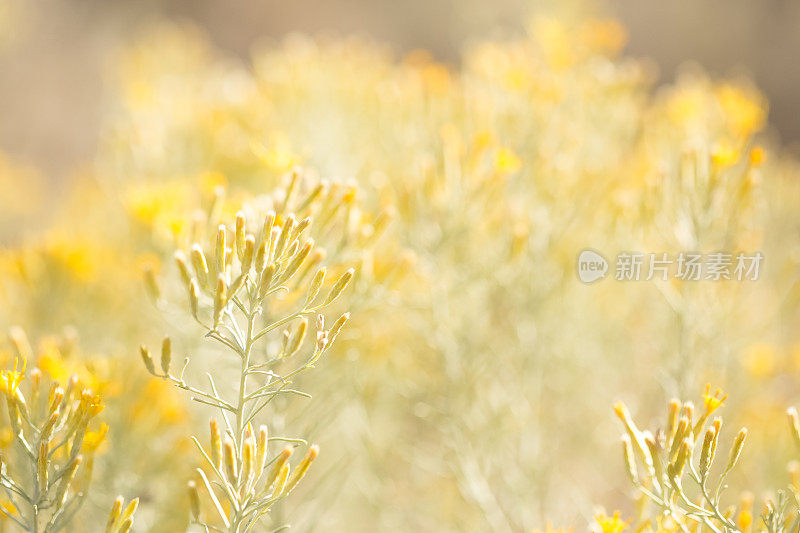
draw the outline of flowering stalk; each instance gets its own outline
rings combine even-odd
[[[339,297],[355,275],[353,268],[343,272],[321,298],[326,275],[325,267],[318,267],[312,277],[308,271],[316,254],[314,240],[308,236],[314,229],[311,213],[325,214],[326,202],[316,202],[317,187],[310,188],[311,199],[301,197],[294,202],[293,193],[299,194],[299,175],[294,173],[286,190],[274,198],[272,208],[262,212],[240,210],[232,225],[219,224],[207,250],[198,242],[191,246],[191,270],[184,252],[177,252],[175,258],[189,301],[190,313],[206,332],[205,337],[217,343],[239,363],[238,381],[229,394],[224,394],[210,372],[206,373],[208,390],[189,385],[183,377],[190,361],[188,356],[179,375],[171,373],[172,349],[170,338],[163,339],[159,371],[148,349],[142,346],[141,353],[146,368],[152,373],[191,393],[193,400],[217,408],[221,418],[211,420],[209,445],[204,446],[197,437],[193,439],[206,463],[209,472],[198,469],[199,481],[208,494],[214,511],[225,530],[238,533],[253,529],[274,504],[292,491],[302,478],[318,454],[317,446],[310,446],[302,460],[292,471],[289,460],[296,445],[308,445],[304,440],[270,436],[266,425],[256,426],[259,417],[276,397],[288,395],[310,396],[290,386],[298,375],[312,368],[328,349],[349,317],[348,313],[343,314],[328,327],[322,311]],[[193,521],[207,529],[222,530],[203,519],[199,503],[198,484],[192,481],[189,490]],[[288,445],[270,458],[269,443],[282,440]],[[308,344],[309,316],[314,316],[315,342]],[[293,212],[287,208],[294,203],[301,207]]]
[[[54,382],[47,386],[41,370],[33,367],[28,374],[29,381],[28,394],[24,394],[22,388],[27,362],[33,358],[33,352],[23,331],[12,327],[10,338],[16,357],[14,369],[0,372],[0,391],[5,399],[9,423],[13,435],[9,455],[0,457],[0,485],[10,503],[0,506],[0,513],[27,531],[49,533],[68,529],[72,520],[86,499],[93,466],[93,453],[105,437],[107,426],[103,425],[98,431],[90,431],[89,426],[103,409],[101,398],[82,386],[77,376],[73,375],[65,385]],[[116,526],[106,531],[117,533],[128,530]],[[126,517],[132,525],[134,505]]]

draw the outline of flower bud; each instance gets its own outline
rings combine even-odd
[[[726,471],[730,471],[736,464],[740,456],[741,452],[743,448],[744,442],[747,436],[747,428],[742,428],[737,435],[731,450],[727,466],[726,467]]]
[[[291,491],[297,485],[307,472],[311,464],[316,458],[318,456],[319,448],[317,445],[312,445],[307,452],[305,456],[297,468],[293,471],[286,484],[285,491],[287,493]]]
[[[165,376],[169,375],[170,366],[172,354],[171,349],[171,341],[169,336],[165,336],[162,342],[161,361],[161,368]]]
[[[227,287],[224,275],[220,274],[217,281],[214,303],[213,318],[213,326],[216,328],[221,323],[222,313],[227,303]]]
[[[198,490],[195,481],[189,481],[187,485],[188,485],[188,491],[189,495],[190,507],[192,518],[195,522],[199,521],[200,513],[200,500]]]
[[[212,419],[210,422],[210,456],[214,467],[218,470],[221,468],[222,457],[221,442],[221,437],[218,424],[216,420]]]
[[[282,470],[293,453],[293,449],[289,446],[286,446],[275,460],[265,480],[265,486],[270,487],[277,479]]]
[[[146,346],[142,345],[140,348],[140,353],[147,370],[153,375],[156,375],[156,373],[153,360],[150,354],[149,350]]]
[[[199,244],[193,244],[191,251],[191,258],[196,277],[203,287],[208,287],[209,281],[209,274],[208,265],[202,249]]]
[[[241,261],[244,256],[244,252],[246,232],[246,221],[244,213],[242,211],[238,211],[235,220],[235,245],[237,257]]]
[[[330,291],[327,296],[323,305],[327,305],[333,302],[344,290],[353,278],[354,274],[354,269],[350,268],[339,278]]]

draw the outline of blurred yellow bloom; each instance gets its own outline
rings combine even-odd
[[[24,370],[27,362],[23,360],[21,368],[18,371],[19,360],[15,358],[13,370],[4,370],[0,371],[0,391],[9,396],[15,395],[20,384],[24,377]]]
[[[572,528],[566,529],[568,528],[554,528],[551,523],[547,523],[544,530],[534,529],[532,533],[569,533],[574,530]]]
[[[269,142],[265,145],[255,142],[251,143],[251,147],[256,156],[265,164],[267,168],[277,173],[284,173],[301,164],[301,158],[293,151],[291,143],[286,135],[273,131],[269,138]]]
[[[559,70],[568,68],[574,63],[576,59],[571,38],[566,23],[560,20],[553,18],[539,17],[534,19],[530,26],[532,35],[538,42],[549,64],[555,69]]]
[[[715,88],[715,95],[734,133],[742,137],[747,137],[762,129],[766,120],[767,111],[763,96],[758,91],[729,84],[723,84]]]
[[[630,520],[626,522],[622,520],[620,511],[615,511],[613,516],[608,516],[604,513],[601,513],[595,516],[596,525],[599,527],[598,533],[619,533],[625,529],[630,524]]]
[[[502,174],[508,174],[516,172],[520,170],[522,166],[522,163],[519,157],[510,149],[506,147],[500,147],[495,151],[494,161],[495,169]]]
[[[755,378],[764,378],[770,376],[775,368],[778,355],[777,349],[773,344],[763,343],[758,343],[750,346],[746,351],[743,358],[743,364],[746,370]]]
[[[758,167],[762,165],[766,159],[766,151],[762,146],[756,145],[751,149],[750,154],[750,162],[753,167]]]
[[[95,431],[90,431],[86,433],[82,449],[90,453],[96,452],[103,442],[104,444],[109,427],[106,423],[102,423],[99,429]]]
[[[592,19],[583,23],[580,30],[582,39],[589,49],[603,54],[612,55],[620,51],[626,43],[628,38],[627,30],[620,22],[614,19]]]
[[[5,427],[0,430],[0,449],[5,449],[13,442],[14,436],[13,432],[10,427]]]
[[[127,192],[125,202],[128,210],[134,220],[151,229],[167,228],[170,234],[175,236],[181,233],[185,228],[187,211],[193,197],[191,188],[187,182],[172,180],[171,181],[151,182],[132,186]]]
[[[730,141],[725,139],[718,142],[714,147],[712,151],[712,160],[717,168],[724,168],[734,165],[739,159],[740,153]]]

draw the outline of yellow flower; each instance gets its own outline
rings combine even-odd
[[[615,511],[613,516],[609,517],[605,513],[601,513],[595,516],[596,523],[599,527],[599,533],[620,533],[629,525],[630,521],[626,522],[621,519],[621,515],[619,511]]]
[[[104,407],[102,404],[100,396],[93,393],[87,389],[82,393],[80,408],[85,413],[91,418],[103,411]]]
[[[108,424],[102,423],[100,427],[97,431],[91,431],[87,432],[84,438],[83,449],[90,453],[96,452],[100,446],[105,441],[109,428]]]
[[[26,361],[23,360],[22,367],[20,370],[16,370],[20,361],[15,357],[14,370],[6,370],[0,371],[0,391],[1,391],[8,396],[14,396],[24,376],[24,372]]]
[[[710,392],[712,386],[707,383],[705,393],[703,396],[704,403],[706,410],[706,414],[709,415],[715,411],[725,400],[727,397],[727,395],[723,395],[723,393],[718,387],[712,396]]]

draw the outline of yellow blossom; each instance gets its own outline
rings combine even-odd
[[[601,513],[595,516],[596,523],[599,528],[599,533],[621,533],[630,523],[630,521],[626,522],[622,520],[621,515],[619,511],[615,511],[613,516],[608,516],[604,513]]]
[[[109,428],[108,424],[102,423],[99,429],[95,431],[88,431],[84,438],[83,448],[82,449],[90,453],[96,452],[101,445],[105,441]]]
[[[704,403],[706,410],[706,415],[709,415],[715,411],[724,402],[728,395],[723,395],[723,393],[718,387],[712,396],[711,391],[711,385],[707,383],[705,393],[703,396]]]

